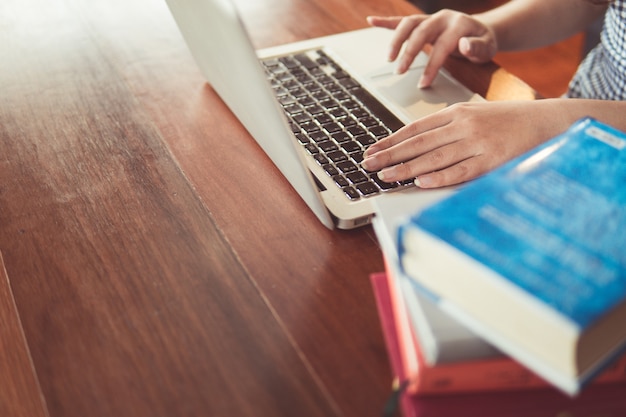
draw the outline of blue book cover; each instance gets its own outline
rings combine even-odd
[[[566,132],[528,153],[463,187],[453,195],[418,213],[399,229],[400,255],[406,255],[406,231],[417,228],[444,242],[509,281],[516,289],[538,300],[564,317],[582,332],[623,302],[626,298],[626,135],[593,119],[587,118],[576,123]]]

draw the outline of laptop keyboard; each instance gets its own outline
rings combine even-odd
[[[291,128],[298,140],[306,150],[343,191],[348,199],[355,200],[413,185],[412,181],[388,183],[380,180],[375,173],[364,170],[360,164],[363,159],[363,152],[372,144],[404,125],[399,120],[322,50],[315,50],[282,57],[267,59],[262,61],[277,98],[288,117]]]

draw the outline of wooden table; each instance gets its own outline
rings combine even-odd
[[[102,417],[268,416],[377,416],[389,392],[391,377],[368,276],[384,267],[371,227],[348,232],[325,230],[200,75],[163,1],[133,0],[4,0],[0,6],[0,246],[6,271],[0,279],[0,416]],[[406,14],[416,10],[403,0],[236,0],[258,48],[363,27],[369,14]],[[478,67],[452,60],[447,67],[471,88],[491,99],[533,96],[523,83],[493,65]]]

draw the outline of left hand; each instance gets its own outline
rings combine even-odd
[[[433,188],[458,184],[475,178],[532,148],[567,128],[569,121],[561,117],[559,103],[554,100],[531,101],[471,102],[456,104],[409,124],[388,137],[372,145],[364,154],[363,167],[370,171],[380,170],[379,177],[388,182],[415,178],[416,185],[423,188]]]

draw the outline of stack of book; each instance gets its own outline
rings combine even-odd
[[[392,369],[403,391],[399,402],[405,416],[626,416],[626,369],[626,257],[621,230],[626,226],[626,192],[620,191],[626,177],[626,135],[586,118],[557,138],[469,184],[456,189],[389,195],[379,203],[373,225],[386,261],[386,270],[371,276]]]

